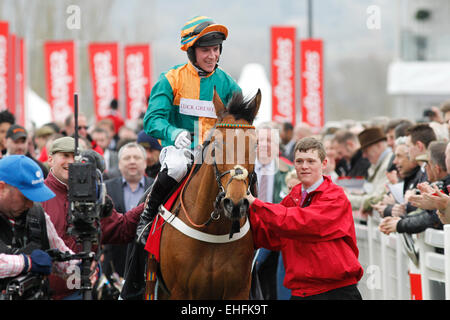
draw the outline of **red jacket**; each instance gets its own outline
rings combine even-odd
[[[56,178],[51,170],[44,182],[56,195],[54,198],[42,203],[42,206],[51,219],[58,234],[69,248],[75,252],[80,252],[82,248],[80,244],[77,244],[75,238],[67,234],[67,217],[69,204],[67,196],[68,192],[67,186]],[[120,214],[114,209],[109,217],[101,219],[101,244],[125,244],[131,242],[134,238],[136,231],[136,227],[143,209],[144,203],[124,214]],[[54,292],[53,299],[60,299],[70,294],[74,293],[74,290],[69,290],[66,285],[66,281],[59,277],[50,275],[50,284],[51,288]],[[96,245],[92,250],[97,250]]]
[[[334,289],[354,284],[360,280],[363,274],[363,270],[358,260],[358,251],[351,205],[342,188],[332,183],[330,177],[324,176],[324,182],[314,191],[309,194],[304,202],[304,206],[300,208],[301,190],[301,184],[296,185],[280,204],[265,203],[256,199],[250,208],[250,219],[255,246],[281,251],[286,272],[283,285],[292,291],[292,295],[305,297],[322,293]]]

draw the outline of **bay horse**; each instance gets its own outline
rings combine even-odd
[[[159,210],[166,222],[162,230],[160,246],[160,272],[169,294],[158,290],[158,299],[248,299],[251,283],[251,269],[254,252],[253,240],[247,215],[249,205],[246,195],[256,178],[254,167],[256,155],[256,133],[252,123],[259,109],[261,98],[260,89],[252,99],[245,100],[241,93],[234,94],[226,109],[214,88],[213,102],[217,117],[217,121],[207,142],[203,144],[203,161],[196,172],[189,177],[172,208],[177,217],[163,209]],[[176,228],[175,219],[182,227]],[[185,232],[181,228],[190,229]]]

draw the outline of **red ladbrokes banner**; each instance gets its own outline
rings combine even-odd
[[[0,21],[0,111],[7,110],[9,101],[8,100],[8,41],[9,27],[8,22]]]
[[[146,44],[144,45],[140,45],[126,46],[124,50],[125,81],[126,97],[126,117],[133,120],[138,118],[141,113],[146,111],[147,107],[147,96],[149,96],[151,88],[150,57],[150,46]]]
[[[318,132],[324,126],[324,114],[323,91],[323,49],[322,40],[303,40],[300,45],[301,47],[301,107],[302,121],[308,124],[313,128],[314,132]]]
[[[118,47],[117,43],[93,43],[89,45],[89,62],[93,84],[93,92],[95,111],[97,120],[108,116],[110,103],[114,99],[119,100],[119,90]]]
[[[288,121],[295,125],[296,119],[296,107],[295,63],[296,31],[296,27],[271,27],[271,52],[272,86],[272,120],[278,122],[284,122]]]
[[[76,88],[76,76],[75,45],[73,41],[53,41],[51,42],[46,42],[44,46],[44,53],[46,73],[47,89],[47,100],[51,107],[53,120],[56,121],[64,121],[66,117],[74,111],[74,105],[73,98]]]

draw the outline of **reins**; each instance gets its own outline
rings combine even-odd
[[[208,221],[200,225],[193,222],[184,206],[183,199],[184,191],[190,180],[191,176],[194,171],[195,165],[193,165],[190,171],[187,182],[184,185],[181,191],[180,195],[180,199],[181,207],[185,213],[186,216],[190,224],[191,224],[196,227],[200,228],[207,225]]]

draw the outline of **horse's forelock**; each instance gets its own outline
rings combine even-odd
[[[255,115],[251,103],[253,98],[245,98],[241,92],[238,91],[233,93],[233,95],[229,102],[227,106],[227,113],[233,116],[236,120],[243,119],[250,123],[252,123],[254,119]]]

